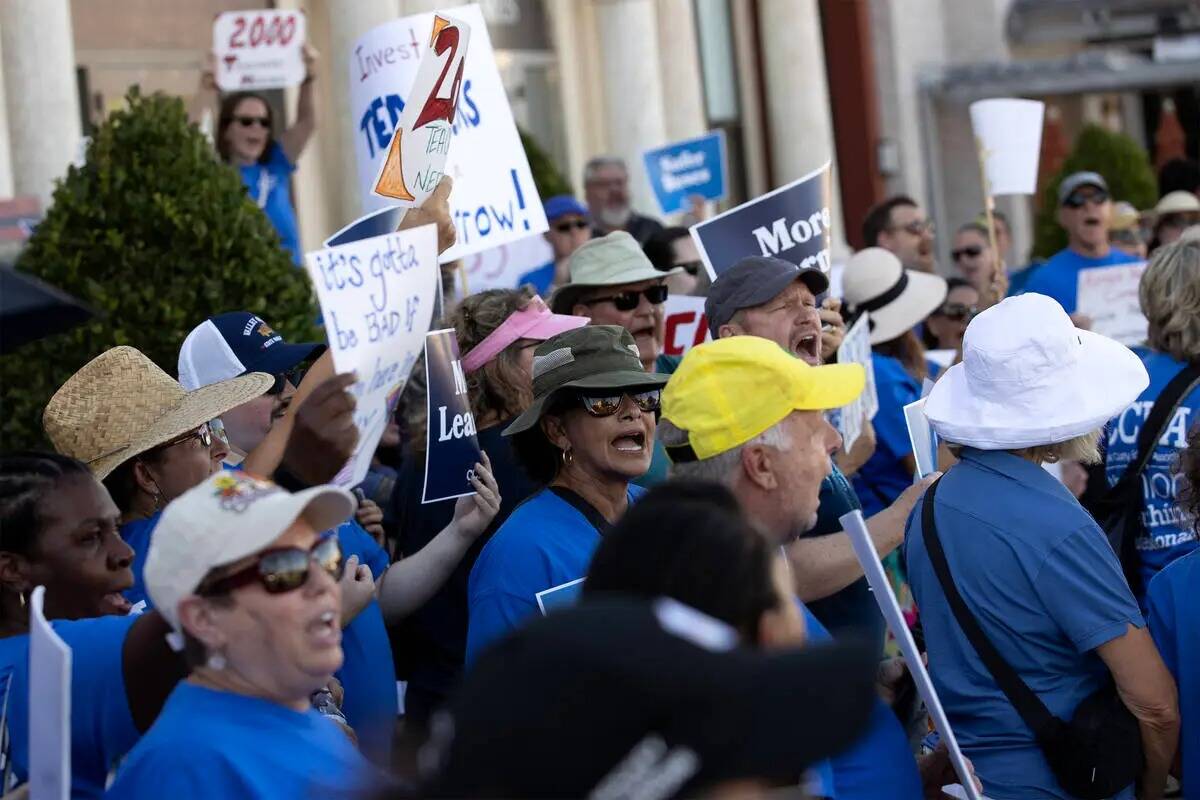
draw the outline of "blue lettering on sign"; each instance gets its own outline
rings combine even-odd
[[[387,150],[406,103],[398,94],[390,94],[372,100],[361,117],[358,128],[366,141],[371,159]],[[478,107],[471,97],[472,83],[469,79],[463,82],[460,99],[452,129],[453,133],[457,134],[461,125],[468,128],[480,126],[481,117]]]
[[[455,209],[453,213],[460,243],[467,243],[476,238],[485,238],[494,231],[513,231],[520,227],[524,230],[530,230],[530,224],[524,213],[526,209],[525,197],[516,169],[510,169],[515,196],[506,203],[499,206],[492,204],[482,205],[474,209]]]

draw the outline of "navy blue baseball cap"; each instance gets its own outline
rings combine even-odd
[[[718,332],[721,326],[728,323],[739,310],[758,306],[768,302],[797,280],[802,281],[814,295],[820,295],[829,289],[829,278],[818,268],[801,268],[791,262],[774,257],[750,256],[741,259],[717,277],[709,289],[705,304],[705,311],[712,337],[719,338]]]
[[[564,216],[571,215],[577,215],[587,218],[589,214],[588,210],[574,197],[570,195],[556,195],[544,201],[544,211],[549,224]]]
[[[248,312],[232,312],[214,316],[194,328],[185,339],[180,351],[178,363],[179,382],[188,391],[253,372],[260,372],[276,375],[287,373],[305,361],[319,356],[327,347],[320,343],[289,344],[260,317]]]

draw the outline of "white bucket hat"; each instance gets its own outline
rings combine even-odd
[[[1060,303],[1046,296],[1033,293],[1009,298],[977,315],[965,329],[963,362],[950,367],[926,398],[924,412],[937,434],[948,441],[985,450],[1007,450],[1058,443],[1095,431],[1137,398],[1150,381],[1142,361],[1122,344],[1093,332],[1075,328]]]
[[[870,247],[855,253],[846,263],[843,273],[843,298],[850,314],[856,315],[864,311],[869,311],[870,343],[874,345],[890,341],[920,323],[942,304],[947,294],[947,282],[939,276],[905,269],[897,257],[889,251],[878,247]]]

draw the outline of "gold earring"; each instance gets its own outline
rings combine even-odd
[[[564,467],[570,466],[573,462],[573,455],[570,448],[567,448],[561,451],[561,460]]]

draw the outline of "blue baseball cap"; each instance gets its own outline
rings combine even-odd
[[[277,375],[288,372],[303,362],[324,353],[326,345],[319,343],[289,344],[260,317],[248,312],[231,312],[212,317],[194,328],[185,339],[180,351],[178,363],[179,382],[188,391],[253,372],[261,372]]]
[[[570,195],[557,195],[546,200],[544,204],[544,211],[548,222],[552,223],[563,216],[574,215],[589,217],[589,211],[577,199]]]

